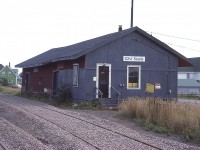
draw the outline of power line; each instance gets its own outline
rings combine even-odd
[[[183,48],[194,51],[200,52],[200,50],[198,50],[190,48],[183,46],[170,43],[166,43],[166,44],[179,47]]]
[[[179,37],[170,35],[162,34],[154,32],[146,31],[147,32],[151,33],[152,36],[152,33],[160,35],[169,37],[176,38],[184,40],[187,40],[195,42],[199,42],[200,44],[200,40],[198,40],[186,38]],[[187,47],[180,45],[178,45],[170,43],[164,42],[165,43],[169,45],[170,45],[182,48],[194,51],[199,52],[200,52],[200,50],[195,49]]]
[[[175,36],[164,34],[153,32],[147,31],[145,31],[150,33],[153,34],[151,33],[156,34],[169,37],[175,38],[179,39],[192,41],[195,42],[199,42],[200,44],[200,40],[193,39],[180,37],[176,36]]]

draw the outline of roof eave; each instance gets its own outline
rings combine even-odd
[[[55,62],[67,60],[72,60],[77,58],[74,56],[70,57],[63,57],[55,59],[54,59],[40,63],[37,64],[23,65],[20,64],[14,66],[17,68],[29,68],[42,66],[50,64]]]

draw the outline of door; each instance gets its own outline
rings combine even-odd
[[[58,88],[59,84],[58,86],[59,82],[58,84],[59,71],[55,71],[53,74],[53,95],[57,95],[58,93]]]
[[[31,74],[27,73],[25,75],[25,87],[26,91],[29,91],[30,89],[30,75]]]
[[[98,64],[97,67],[97,88],[103,93],[102,97],[105,98],[111,98],[111,65],[109,64]],[[98,90],[97,93],[98,91],[96,99],[97,98],[99,98],[100,97],[99,92]]]

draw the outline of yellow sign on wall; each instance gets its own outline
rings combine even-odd
[[[154,93],[155,88],[154,85],[155,84],[146,83],[146,92],[149,93]]]

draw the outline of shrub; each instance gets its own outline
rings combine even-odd
[[[2,80],[2,85],[4,86],[8,86],[8,80],[4,78]]]
[[[72,98],[70,86],[65,84],[62,84],[58,89],[58,95],[57,100],[58,104],[67,103],[71,103],[71,96]]]

